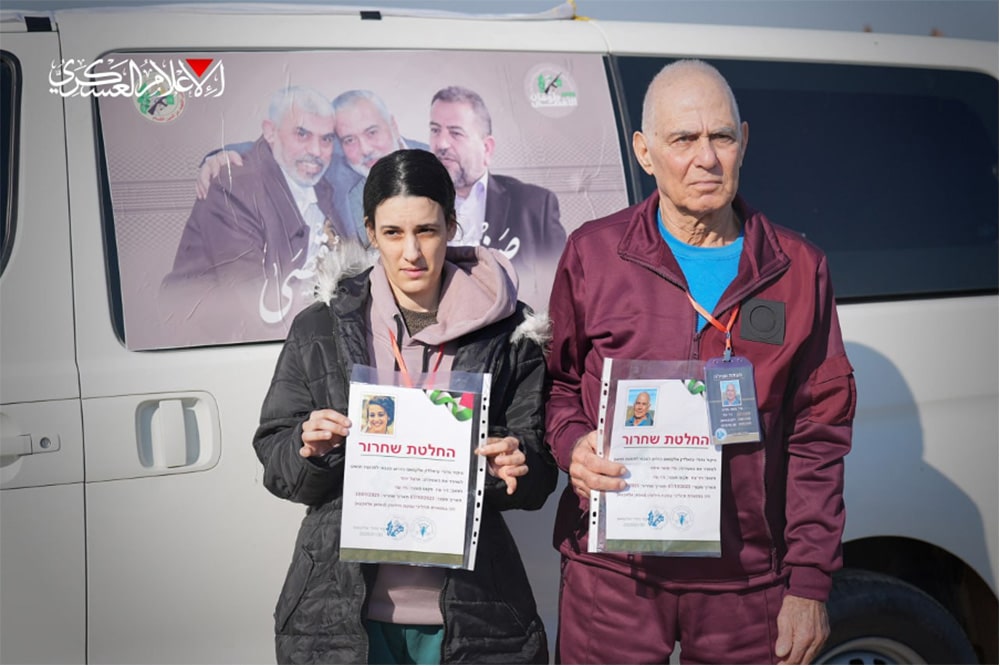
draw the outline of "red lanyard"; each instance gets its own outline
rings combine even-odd
[[[687,293],[689,300],[696,311],[718,330],[725,334],[725,349],[723,357],[723,361],[730,361],[732,353],[731,331],[739,310],[739,303],[735,306],[732,312],[727,325],[725,327],[705,309],[693,299],[690,293]]]
[[[413,383],[405,362],[401,354],[395,334],[394,334],[390,327],[389,332],[393,353],[398,364],[406,387],[413,388]],[[442,359],[444,348],[444,343],[439,346],[436,360],[430,374],[428,385],[433,386],[435,376]]]

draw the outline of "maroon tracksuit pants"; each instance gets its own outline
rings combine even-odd
[[[777,619],[784,593],[784,581],[770,587],[732,592],[671,592],[643,583],[625,575],[563,558],[563,577],[561,583],[556,660],[557,664],[667,664],[677,641],[681,648],[680,661],[686,664],[776,664],[774,649],[777,638]]]

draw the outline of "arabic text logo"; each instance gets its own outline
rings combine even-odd
[[[71,58],[58,62],[53,60],[49,76],[50,92],[64,97],[129,97],[147,100],[147,108],[158,110],[162,107],[177,103],[178,95],[194,97],[220,97],[225,89],[225,75],[223,62],[218,59],[196,58],[123,58],[112,56],[91,61]],[[160,99],[173,96],[173,102],[157,104]]]

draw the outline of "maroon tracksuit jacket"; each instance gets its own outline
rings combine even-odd
[[[785,316],[783,340],[764,342],[743,339],[748,313],[743,306],[732,331],[734,353],[753,362],[763,441],[724,446],[721,486],[721,558],[693,558],[587,553],[587,500],[580,500],[568,486],[560,501],[554,541],[565,557],[610,569],[674,590],[736,590],[767,584],[787,576],[789,594],[820,600],[828,598],[832,574],[841,564],[841,537],[844,525],[843,457],[849,451],[856,398],[852,369],[845,355],[825,255],[798,234],[775,225],[738,198],[734,204],[744,223],[744,245],[736,278],[723,294],[712,315],[726,323],[733,307],[754,298],[783,304]],[[549,307],[554,329],[548,364],[553,384],[547,411],[547,439],[561,469],[568,470],[574,442],[597,426],[603,358],[665,360],[706,359],[723,355],[724,335],[710,325],[695,333],[697,314],[688,302],[686,280],[657,227],[658,193],[643,202],[583,226],[571,235],[558,267]]]

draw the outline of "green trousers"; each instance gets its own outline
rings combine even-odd
[[[369,664],[391,665],[400,664],[441,664],[441,648],[444,634],[442,625],[410,625],[387,623],[366,619],[365,624],[369,638]]]

